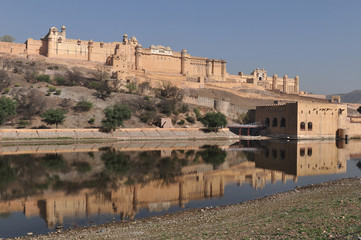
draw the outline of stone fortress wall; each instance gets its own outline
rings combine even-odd
[[[183,100],[183,102],[190,104],[192,104],[206,107],[213,108],[218,111],[224,114],[228,117],[233,119],[237,119],[238,115],[242,113],[247,112],[248,109],[243,108],[237,105],[230,103],[230,100],[226,99],[219,99],[209,98],[201,96],[185,96]]]
[[[258,69],[254,70],[250,75],[246,75],[241,72],[237,75],[232,75],[226,72],[226,60],[191,56],[184,48],[181,52],[174,51],[169,47],[151,45],[149,48],[144,48],[135,37],[128,38],[127,34],[124,35],[122,41],[109,43],[88,41],[77,39],[68,39],[66,36],[66,29],[64,25],[59,31],[56,27],[51,27],[46,35],[39,40],[28,38],[25,44],[0,42],[0,53],[4,53],[24,56],[31,55],[42,55],[51,58],[69,59],[99,62],[112,66],[112,70],[115,76],[119,79],[128,78],[134,76],[148,76],[154,74],[159,76],[176,77],[185,80],[203,82],[226,82],[247,83],[261,86],[268,90],[279,91],[292,94],[299,94],[299,77],[289,78],[286,75],[280,78],[275,75],[271,77],[267,77],[267,71]]]

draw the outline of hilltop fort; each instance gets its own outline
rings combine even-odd
[[[144,48],[133,35],[130,39],[126,33],[121,42],[116,41],[111,43],[97,42],[90,40],[70,39],[66,37],[66,27],[62,26],[60,31],[55,27],[51,27],[46,35],[39,40],[28,38],[24,44],[16,43],[0,42],[0,53],[7,53],[13,55],[21,55],[25,57],[32,55],[40,55],[52,58],[79,60],[103,63],[110,66],[114,75],[118,79],[125,79],[131,77],[135,77],[172,78],[176,77],[181,80],[201,83],[208,82],[239,83],[247,83],[262,87],[268,90],[292,94],[299,94],[299,77],[290,78],[286,75],[279,77],[275,74],[272,76],[267,76],[267,70],[257,68],[252,73],[248,75],[241,72],[237,75],[232,75],[226,71],[226,61],[221,59],[212,59],[204,57],[199,57],[191,56],[186,49],[180,51],[175,51],[170,48],[159,45],[152,45],[148,48]]]

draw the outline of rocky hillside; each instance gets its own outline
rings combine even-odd
[[[327,99],[331,99],[331,96],[334,95],[340,95],[341,97],[341,101],[345,103],[361,103],[361,90],[355,90],[348,93],[338,94],[327,95]]]
[[[44,56],[24,58],[0,54],[0,95],[15,99],[18,103],[17,115],[0,127],[5,128],[16,128],[20,127],[35,128],[56,127],[47,125],[42,121],[41,114],[45,111],[52,108],[59,108],[66,111],[66,119],[60,127],[65,128],[84,128],[99,127],[104,116],[104,109],[117,103],[128,105],[132,111],[132,117],[124,122],[124,127],[156,127],[162,117],[167,117],[171,118],[175,127],[200,127],[204,125],[198,120],[209,111],[213,111],[212,104],[204,105],[194,105],[184,102],[185,97],[202,97],[208,99],[220,99],[230,102],[238,111],[228,118],[228,122],[242,122],[246,112],[259,105],[268,105],[276,102],[280,103],[300,101],[326,101],[269,91],[251,84],[231,83],[206,83],[202,86],[198,83],[178,81],[174,78],[170,81],[153,79],[141,79],[141,81],[135,77],[119,81],[113,78],[108,67],[98,63],[72,60],[49,59]],[[78,104],[89,104],[90,108],[82,107]]]

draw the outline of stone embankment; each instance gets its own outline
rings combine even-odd
[[[119,129],[110,133],[103,132],[98,129],[0,129],[0,140],[5,141],[39,140],[61,140],[70,139],[77,140],[114,140],[118,141],[141,140],[183,140],[206,139],[237,139],[240,137],[226,129],[221,129],[217,132],[206,132],[198,128],[129,128],[125,129]]]

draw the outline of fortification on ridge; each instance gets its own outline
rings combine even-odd
[[[257,68],[252,73],[248,75],[241,72],[237,75],[231,75],[226,70],[226,61],[221,59],[215,59],[191,56],[186,49],[180,51],[174,51],[169,47],[165,47],[161,45],[152,45],[148,48],[143,47],[134,36],[129,39],[127,33],[123,36],[122,41],[117,41],[109,43],[99,42],[94,42],[91,40],[70,39],[66,37],[66,27],[62,26],[60,31],[55,27],[51,27],[46,35],[38,41],[29,37],[24,44],[16,43],[0,42],[0,53],[5,53],[13,55],[20,55],[26,57],[30,55],[41,55],[51,58],[68,59],[99,62],[111,66],[114,76],[118,79],[124,79],[136,76],[152,76],[157,75],[172,78],[176,77],[181,80],[197,82],[216,82],[245,83],[252,84],[263,87],[264,89],[292,94],[299,94],[299,77],[290,78],[286,75],[280,78],[275,74],[269,77],[266,70]]]

